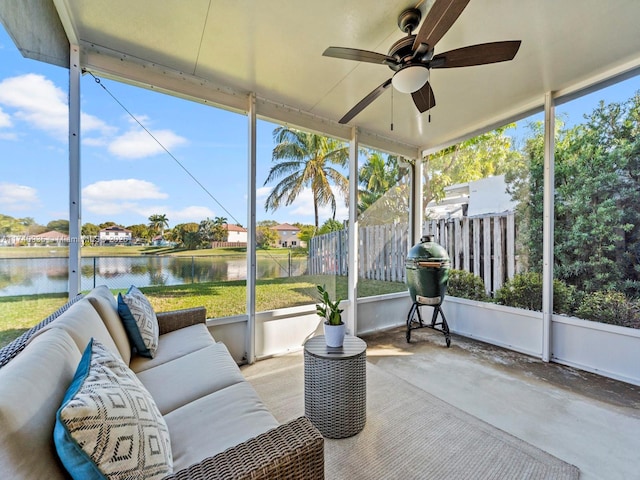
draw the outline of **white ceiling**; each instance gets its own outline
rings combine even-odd
[[[436,46],[436,53],[473,44],[505,40],[523,40],[514,61],[484,66],[432,70],[431,81],[437,104],[431,112],[431,122],[413,106],[410,95],[393,92],[393,116],[391,88],[351,121],[349,128],[336,123],[356,103],[393,74],[388,67],[321,56],[327,46],[343,46],[386,53],[391,44],[403,36],[396,23],[399,12],[416,5],[425,13],[434,1],[325,0],[318,2],[299,0],[135,0],[4,0],[0,10],[0,18],[24,55],[65,66],[68,62],[66,37],[81,47],[84,68],[137,84],[175,91],[182,96],[202,98],[227,108],[247,110],[249,93],[255,93],[260,115],[349,139],[352,125],[359,128],[362,143],[406,154],[437,148],[541,109],[546,91],[568,97],[605,81],[637,73],[640,68],[640,0],[472,0],[456,22]]]

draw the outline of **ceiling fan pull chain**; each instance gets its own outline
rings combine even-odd
[[[392,88],[391,91],[391,120],[390,129],[392,132],[394,128],[393,119],[393,114],[394,112],[393,107],[394,93]]]

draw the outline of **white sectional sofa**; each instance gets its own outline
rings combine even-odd
[[[141,382],[151,395],[168,428],[173,459],[173,478],[324,479],[324,452],[322,436],[304,416],[282,426],[278,423],[243,376],[224,344],[215,342],[205,324],[206,313],[203,308],[157,314],[160,331],[157,351],[153,359],[135,355],[117,309],[117,301],[105,286],[96,288],[72,304],[63,312],[9,346],[12,353],[0,369],[0,478],[23,479],[62,479],[70,477],[58,456],[53,439],[55,416],[71,383],[86,346],[93,337],[123,361]]]

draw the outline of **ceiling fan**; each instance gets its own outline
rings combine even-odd
[[[383,83],[366,96],[342,117],[338,123],[346,124],[376,99],[391,85],[397,90],[403,93],[411,93],[414,102],[420,113],[430,110],[436,104],[433,92],[428,80],[430,69],[464,67],[494,63],[512,60],[520,47],[521,41],[504,41],[479,44],[460,48],[434,55],[434,48],[438,41],[443,37],[460,15],[470,0],[435,0],[416,36],[412,33],[420,23],[422,13],[416,8],[410,8],[399,14],[398,27],[408,35],[394,43],[386,55],[376,52],[344,47],[329,47],[324,51],[323,56],[385,65],[395,72],[392,77]]]

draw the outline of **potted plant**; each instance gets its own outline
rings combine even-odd
[[[328,347],[342,347],[345,334],[345,325],[342,320],[341,314],[343,310],[339,308],[340,300],[332,301],[324,285],[317,285],[317,289],[320,297],[321,303],[316,305],[317,315],[325,321],[323,325],[326,343]]]

